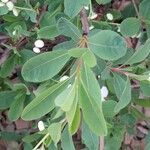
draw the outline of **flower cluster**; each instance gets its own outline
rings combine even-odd
[[[13,2],[8,0],[1,0],[0,5],[0,7],[6,6],[8,9],[8,10],[13,12],[14,16],[18,16],[19,14],[18,10],[16,9]]]
[[[35,46],[33,49],[34,52],[36,53],[40,53],[40,51],[41,53],[40,48],[42,48],[44,47],[44,43],[43,40],[36,40],[34,44]]]

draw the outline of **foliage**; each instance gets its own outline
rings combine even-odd
[[[102,146],[98,141],[103,140],[106,150],[118,150],[122,147],[125,134],[136,136],[136,124],[139,120],[149,121],[149,117],[137,108],[150,108],[150,11],[150,0],[145,0],[133,1],[126,4],[120,1],[110,0],[84,0],[80,1],[70,0],[32,0],[12,1],[11,6],[1,0],[0,5],[0,69],[0,104],[1,118],[3,118],[3,112],[7,113],[7,119],[12,123],[16,124],[21,121],[25,124],[29,123],[30,125],[25,132],[19,133],[9,133],[6,128],[1,129],[0,134],[1,139],[9,141],[16,141],[23,144],[23,149],[31,149],[35,150],[41,147],[45,147],[45,149],[57,149],[72,150],[77,149],[75,138],[79,135],[83,147],[92,150],[98,150]],[[43,121],[44,130],[40,130],[39,120]],[[146,146],[150,145],[147,141]],[[35,130],[39,128],[39,131]]]

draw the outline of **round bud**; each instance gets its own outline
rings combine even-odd
[[[89,30],[95,29],[94,28],[94,26],[92,24],[89,28]]]
[[[12,11],[14,7],[14,6],[13,2],[10,1],[6,3],[6,7],[7,6],[9,11]]]
[[[99,16],[95,13],[92,13],[92,15],[90,17],[91,20],[95,19]]]
[[[12,33],[15,37],[16,34],[16,31],[15,29]]]
[[[86,10],[89,10],[89,7],[88,6],[84,6],[85,11]]]
[[[112,21],[113,19],[113,15],[111,13],[107,13],[106,16],[108,20]]]
[[[106,86],[102,86],[101,90],[101,94],[103,98],[106,98],[108,95],[108,90]]]
[[[43,131],[45,128],[43,121],[39,121],[38,123],[38,127],[39,131]]]
[[[14,9],[12,10],[15,17],[16,15],[16,18],[19,14],[18,10],[16,8],[12,8]]]
[[[37,53],[37,54],[41,52],[39,48],[35,47],[33,48],[33,52]]]
[[[1,0],[1,2],[6,3],[10,0]]]
[[[44,47],[44,42],[41,40],[36,40],[34,44],[36,46],[34,47],[40,48]]]
[[[60,82],[67,80],[69,77],[65,75],[66,76],[64,76],[60,78]]]

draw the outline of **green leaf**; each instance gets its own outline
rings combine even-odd
[[[81,119],[80,108],[78,104],[76,107],[73,105],[72,109],[68,112],[66,112],[66,115],[69,127],[69,130],[72,135],[76,133],[79,128]],[[73,108],[75,107],[75,109]]]
[[[93,133],[91,131],[87,125],[87,124],[83,122],[82,125],[82,140],[83,142],[89,150],[98,150],[99,142],[99,137]]]
[[[90,49],[85,53],[84,53],[82,57],[84,61],[89,67],[94,68],[92,67],[96,66],[97,63],[96,58],[92,51]]]
[[[85,64],[81,67],[81,79],[84,84],[84,85],[86,88],[88,92],[94,99],[97,104],[97,105],[101,107],[102,105],[101,100],[101,96],[99,84],[95,76],[95,75],[91,69]]]
[[[27,143],[31,143],[36,141],[43,135],[36,133],[32,134],[30,134],[25,136],[22,140]]]
[[[4,15],[8,13],[9,11],[6,5],[1,7],[0,8],[0,15]]]
[[[102,110],[101,110],[100,106],[98,106],[94,99],[91,97],[83,85],[83,84],[82,82],[80,89],[80,101],[83,114],[83,117],[85,121],[89,127],[92,131],[94,133],[99,136],[102,135],[100,136],[104,135],[107,135],[107,129],[105,120],[103,116]]]
[[[105,137],[105,150],[120,150],[120,148],[124,138],[125,128],[124,126],[119,125],[115,124],[113,129],[112,130],[108,135],[108,136]]]
[[[4,78],[10,75],[14,68],[16,60],[16,57],[17,56],[13,55],[11,56],[6,60],[1,68],[0,72],[0,76]]]
[[[68,51],[56,51],[52,52],[49,52],[41,54],[32,58],[24,64],[23,68],[22,69],[22,74],[23,78],[27,81],[34,82],[40,82],[45,81],[51,78],[57,74],[63,67],[69,59],[70,57],[67,52]]]
[[[126,44],[124,40],[120,35],[113,31],[107,30],[103,30],[99,32],[93,36],[89,38],[89,46],[92,51],[99,57],[105,60],[110,60],[108,61],[116,60],[122,57],[126,54],[127,49]]]
[[[75,149],[71,135],[70,135],[67,127],[66,126],[62,133],[61,141],[61,145],[63,150],[75,150]]]
[[[116,114],[114,111],[115,105],[116,107],[117,102],[112,100],[107,100],[109,101],[105,101],[102,103],[102,107],[105,119],[106,118],[113,118]]]
[[[53,109],[54,109],[55,106],[54,101],[58,94],[64,90],[67,87],[68,83],[68,79],[67,81],[59,83],[55,85],[54,85],[43,92],[39,95],[30,103],[26,106],[22,114],[22,118],[25,120],[32,120],[40,118],[42,116],[43,116],[49,112]]]
[[[5,92],[0,92],[0,109],[5,109],[9,108],[13,101],[14,101],[16,94],[16,92],[12,91],[3,91]]]
[[[84,6],[88,6],[89,4],[89,0],[76,1],[72,0],[65,0],[64,3],[65,8],[64,12],[70,17],[72,18],[76,16],[80,11],[83,7]]]
[[[26,91],[20,91],[15,98],[15,99],[12,104],[11,103],[10,109],[8,113],[8,116],[9,120],[14,121],[15,121],[20,117],[23,110],[24,103],[26,96]]]
[[[131,100],[131,86],[129,78],[127,78],[126,82],[120,75],[116,74],[114,74],[114,88],[117,96],[119,100],[119,101],[115,107],[114,111],[117,112],[118,112],[129,104]]]
[[[82,36],[82,35],[76,26],[73,24],[68,20],[64,18],[60,18],[58,21],[58,26],[57,24],[58,28],[58,29],[60,33],[60,34],[70,37],[75,41],[79,41]]]
[[[142,92],[145,96],[150,96],[150,81],[146,80],[145,81],[141,81],[140,84],[140,88]]]
[[[55,101],[55,105],[59,107],[61,107],[62,110],[66,112],[70,110],[72,106],[75,96],[75,88],[76,84],[75,86],[76,83],[72,84],[74,85],[71,85],[68,87],[61,93],[56,97]]]
[[[83,116],[85,121],[88,125],[91,130],[97,135],[106,135],[107,133],[107,129],[105,120],[103,114],[101,106],[101,100],[100,89],[97,81],[93,73],[90,69],[90,68],[85,65],[83,65],[81,69],[81,73],[80,80],[81,83],[80,88],[80,99],[81,107],[83,112]]]
[[[73,57],[78,58],[79,58],[87,52],[89,50],[86,48],[73,48],[69,50],[68,49],[68,54]]]
[[[95,1],[99,4],[106,4],[111,2],[111,0],[97,0]]]
[[[131,37],[132,36],[136,35],[139,31],[140,29],[141,23],[139,19],[132,17],[130,18],[126,18],[128,19],[123,20],[120,26],[120,30],[122,35]]]
[[[136,51],[129,59],[129,60],[126,61],[125,64],[133,64],[138,63],[144,60],[145,58],[146,60],[146,56],[147,58],[150,53],[150,39],[148,39],[145,44],[139,47]]]
[[[58,30],[56,26],[57,25],[51,25],[53,26],[48,26],[44,27],[37,31],[39,32],[37,32],[38,38],[47,39],[53,39],[57,36],[59,35]]]
[[[134,103],[143,107],[147,107],[145,108],[150,107],[150,99],[136,99],[135,98]]]
[[[55,123],[51,124],[48,128],[48,131],[51,137],[51,138],[55,144],[56,146],[59,141],[61,137],[61,128],[62,124],[60,123]]]
[[[77,133],[76,132],[78,129],[80,122],[80,108],[78,104],[79,98],[79,93],[78,82],[76,81],[77,82],[75,86],[75,96],[71,109],[67,112],[66,113],[66,117],[68,122],[68,126],[70,127],[68,127],[71,134]]]
[[[149,16],[150,12],[150,1],[148,0],[144,0],[140,3],[139,8],[139,12],[143,19],[144,18],[146,20],[150,20],[150,14]]]

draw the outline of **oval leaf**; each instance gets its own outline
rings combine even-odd
[[[22,69],[22,75],[25,80],[31,82],[40,82],[45,81],[51,78],[57,74],[63,67],[69,59],[70,57],[67,52],[68,51],[55,51],[53,52],[49,52],[41,54],[32,58],[24,64],[23,68]]]
[[[126,44],[124,40],[120,35],[115,32],[108,30],[103,30],[91,37],[90,36],[89,42],[89,46],[90,48],[96,55],[105,60],[110,60],[108,61],[116,60],[122,57],[126,54],[127,49]]]

